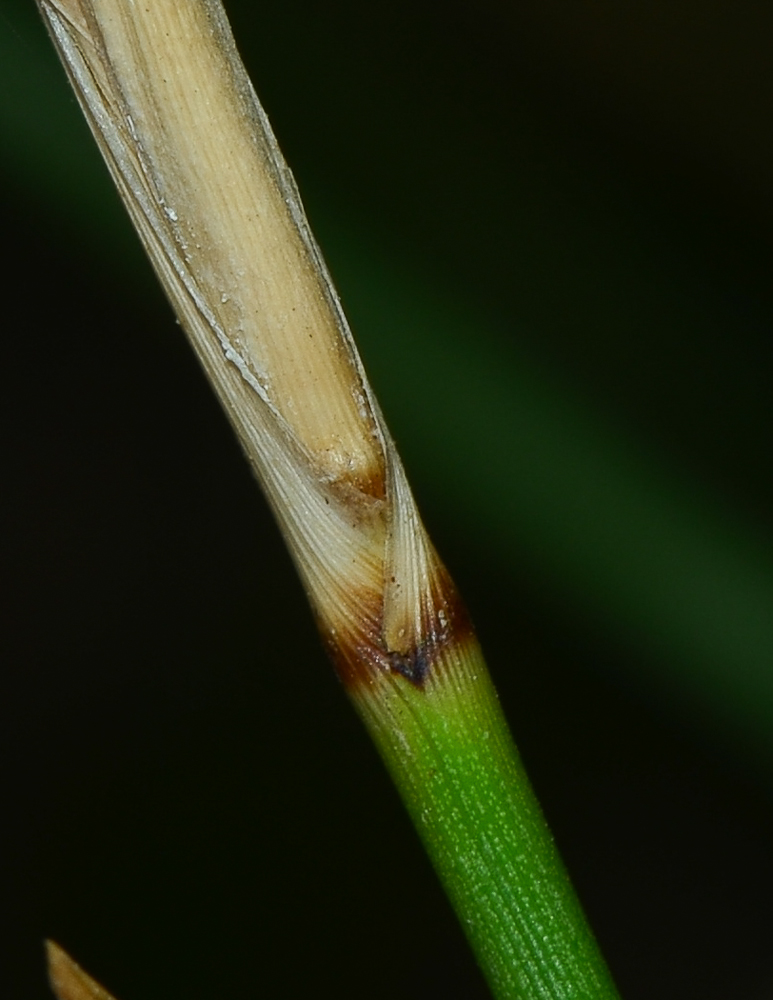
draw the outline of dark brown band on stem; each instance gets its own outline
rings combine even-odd
[[[384,640],[382,595],[374,593],[360,595],[356,606],[361,610],[360,627],[347,634],[329,628],[322,620],[318,622],[323,641],[340,679],[349,693],[353,695],[373,686],[383,675],[398,675],[418,689],[424,689],[429,679],[435,676],[444,653],[455,646],[465,646],[475,633],[466,608],[453,582],[444,567],[439,567],[429,606],[423,611],[421,639],[407,651],[390,650]]]

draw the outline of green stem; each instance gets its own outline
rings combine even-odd
[[[556,849],[513,742],[476,640],[472,638],[446,651],[423,687],[393,675],[384,684],[352,691],[353,698],[405,802],[496,997],[509,1000],[609,1000],[619,997]]]

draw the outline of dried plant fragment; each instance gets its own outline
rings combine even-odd
[[[47,940],[46,946],[50,984],[58,1000],[115,1000],[112,996],[89,976],[55,943]]]

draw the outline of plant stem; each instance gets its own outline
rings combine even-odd
[[[496,996],[513,1000],[614,998],[616,993],[557,854],[516,754],[463,606],[421,523],[403,469],[363,369],[337,298],[308,226],[295,186],[235,49],[224,11],[217,0],[155,0],[151,6],[124,0],[40,0],[40,5],[99,145],[154,266],[273,507],[337,670],[399,786]]]

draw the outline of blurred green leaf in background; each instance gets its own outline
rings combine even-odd
[[[284,2],[255,6],[233,0],[228,7],[248,66],[296,177],[432,531],[471,605],[516,738],[624,997],[761,998],[773,993],[768,941],[773,930],[773,474],[771,470],[773,97],[773,11],[750,2],[445,4]],[[211,997],[223,981],[235,997],[333,991],[342,996],[469,997],[486,995],[418,846],[318,647],[299,589],[258,492],[131,235],[31,3],[7,0],[0,12],[0,174],[3,184],[5,346],[0,534],[3,574],[2,866],[9,996],[46,997],[38,940],[52,934],[127,1000],[141,995]],[[517,663],[507,651],[513,629],[523,638]]]

